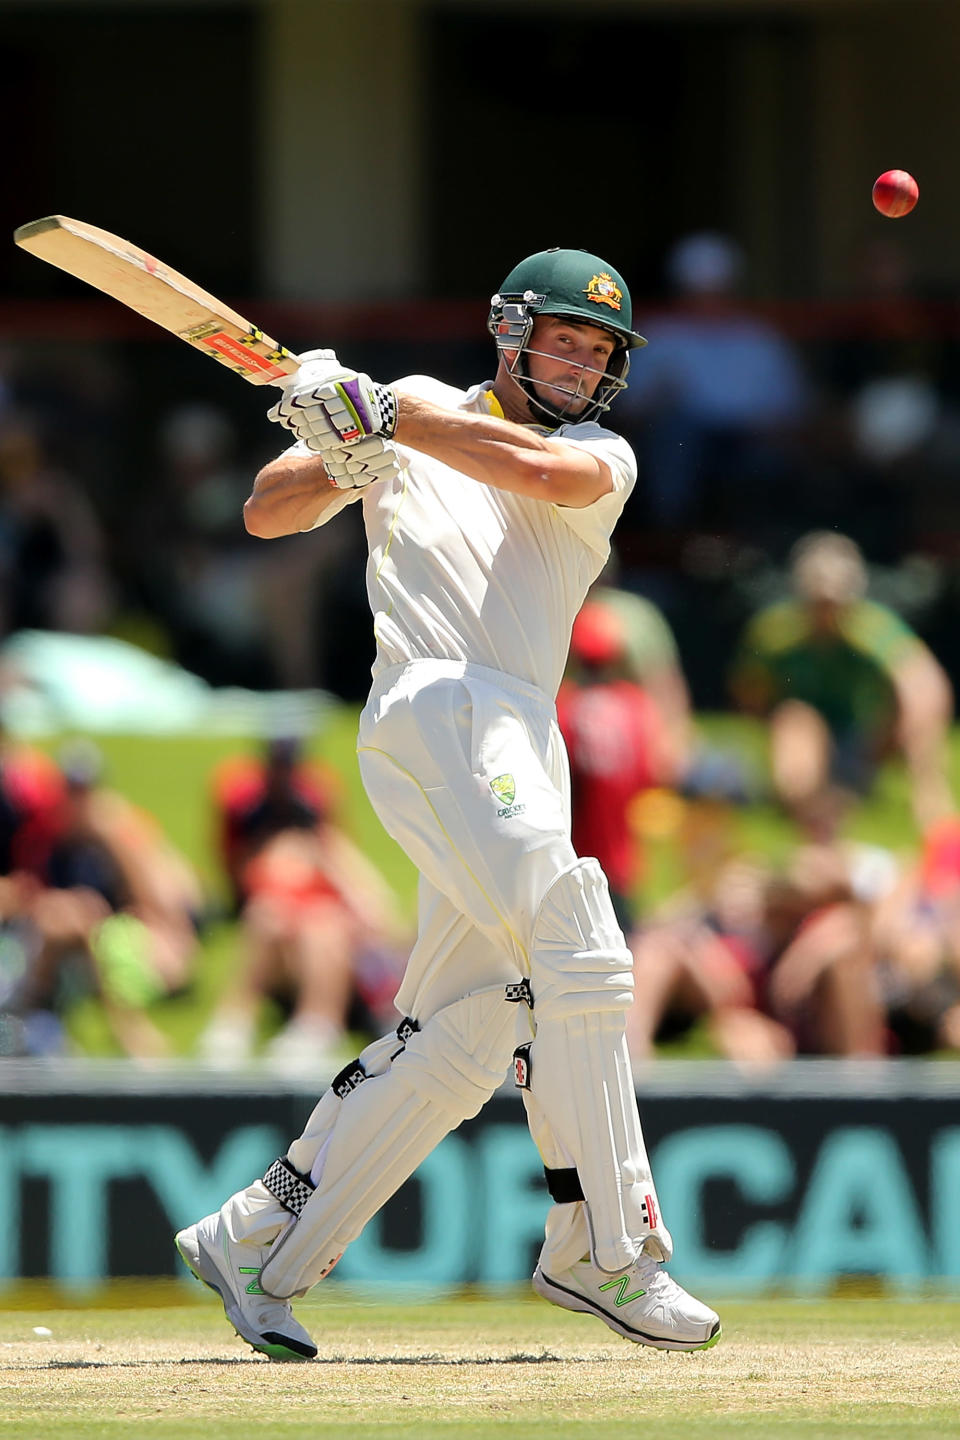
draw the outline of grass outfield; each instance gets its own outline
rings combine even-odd
[[[632,1347],[591,1319],[555,1309],[532,1297],[465,1297],[407,1304],[365,1302],[333,1287],[297,1307],[321,1348],[312,1365],[275,1364],[255,1356],[229,1331],[214,1301],[168,1305],[118,1309],[19,1309],[0,1315],[0,1435],[75,1440],[147,1435],[172,1440],[248,1440],[251,1435],[353,1437],[374,1433],[382,1440],[520,1435],[526,1440],[634,1436],[647,1440],[789,1436],[793,1440],[830,1440],[834,1437],[956,1437],[960,1432],[960,1303],[870,1299],[740,1302],[723,1305],[724,1341],[705,1353],[673,1355]],[[48,1327],[50,1337],[36,1337],[34,1326]]]

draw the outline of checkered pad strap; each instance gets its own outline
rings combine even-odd
[[[520,982],[507,984],[505,988],[505,998],[508,1003],[524,1003],[533,1010],[533,995],[529,979],[523,978]]]
[[[263,1178],[263,1183],[266,1188],[282,1206],[293,1214],[299,1216],[313,1193],[314,1188],[291,1164],[285,1157],[280,1157],[270,1165]]]
[[[331,1088],[339,1098],[344,1099],[368,1078],[360,1057],[346,1065],[330,1082]],[[396,1033],[400,1046],[391,1059],[400,1054],[407,1041],[420,1029],[418,1022],[410,1017],[405,1017],[396,1028]]]
[[[342,1099],[355,1089],[368,1078],[361,1062],[358,1058],[357,1060],[351,1062],[332,1078],[331,1087],[335,1094]]]

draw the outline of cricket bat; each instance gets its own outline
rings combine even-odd
[[[81,279],[174,334],[199,351],[210,355],[254,385],[279,384],[299,369],[300,359],[212,295],[130,242],[94,226],[56,214],[24,224],[14,231],[15,244],[58,268]]]

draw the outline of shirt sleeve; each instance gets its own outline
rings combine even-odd
[[[849,607],[842,617],[841,629],[846,639],[857,649],[874,661],[885,674],[892,675],[903,660],[921,648],[923,643],[912,629],[896,612],[877,602],[863,600]]]
[[[608,465],[614,488],[586,507],[555,506],[556,512],[570,529],[588,546],[605,558],[609,550],[610,537],[637,479],[637,465],[633,450],[626,440],[597,425],[588,423],[574,426],[561,426],[550,438],[587,448]]]

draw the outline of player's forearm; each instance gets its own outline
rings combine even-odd
[[[522,426],[496,417],[447,410],[414,396],[400,395],[396,441],[428,455],[489,486],[570,507],[584,507],[612,489],[609,468],[586,449],[550,439]]]
[[[311,529],[326,512],[347,502],[348,493],[331,485],[320,457],[283,455],[265,465],[257,475],[252,492],[244,506],[244,524],[249,533],[260,538],[273,538]]]

